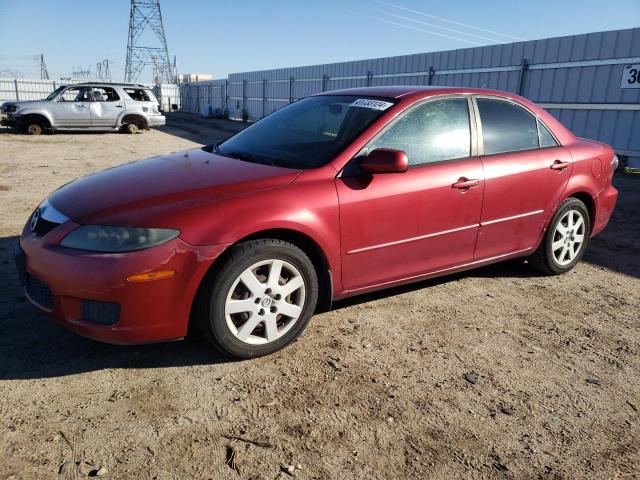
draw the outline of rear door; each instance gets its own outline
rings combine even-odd
[[[158,103],[152,91],[149,89],[138,87],[126,87],[123,89],[129,98],[126,102],[126,109],[139,112],[146,115],[146,114],[159,113],[158,107]]]
[[[472,261],[482,206],[483,187],[482,166],[473,146],[469,103],[466,97],[459,96],[430,100],[411,108],[368,144],[360,156],[377,148],[389,148],[405,151],[410,164],[408,172],[370,175],[360,172],[357,167],[359,157],[355,158],[336,180],[340,209],[343,284],[346,289],[355,291],[369,287],[425,274]],[[472,180],[472,187],[457,188],[461,180]]]
[[[549,130],[531,112],[515,102],[503,98],[479,96],[475,98],[478,114],[479,140],[485,179],[484,202],[475,256],[476,261],[525,250],[536,246],[541,234],[546,216],[550,213],[566,186],[572,169],[572,158],[568,150],[560,146]]]
[[[111,87],[95,87],[92,91],[92,101],[90,104],[92,126],[103,127],[115,127],[120,114],[124,111],[124,101],[120,97],[115,89]]]
[[[53,105],[52,111],[55,125],[59,127],[87,127],[91,126],[90,100],[90,89],[86,87],[70,87],[61,94],[57,98]]]

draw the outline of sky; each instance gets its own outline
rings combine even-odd
[[[399,55],[486,45],[640,26],[640,0],[538,0],[534,1],[466,0],[433,1],[424,0],[160,0],[170,57],[176,54],[179,73],[211,73],[216,78],[223,78],[230,73]],[[0,0],[0,77],[10,71],[21,72],[25,77],[39,78],[39,61],[34,57],[43,54],[51,78],[67,77],[80,66],[95,71],[97,61],[109,58],[114,80],[122,80],[125,66],[130,0],[109,0],[98,2],[74,0]],[[146,70],[138,80],[151,81],[151,70]]]

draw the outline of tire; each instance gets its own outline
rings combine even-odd
[[[125,133],[132,134],[136,134],[139,132],[139,128],[137,124],[133,123],[127,123],[127,124],[123,126],[123,130]]]
[[[31,135],[37,136],[42,134],[44,130],[43,126],[39,123],[34,121],[27,121],[24,126],[24,130],[26,134]]]
[[[194,308],[194,318],[207,339],[219,350],[231,356],[246,359],[267,355],[283,348],[295,340],[303,331],[314,313],[318,297],[318,278],[312,262],[304,252],[293,244],[277,239],[259,239],[243,242],[232,247],[225,259],[208,274],[201,287]]]
[[[548,275],[559,275],[572,270],[582,257],[587,246],[591,229],[589,211],[581,200],[571,197],[562,202],[553,217],[539,247],[528,259],[529,264],[534,268]]]

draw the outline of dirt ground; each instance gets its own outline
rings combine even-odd
[[[337,303],[333,311],[316,316],[297,342],[274,356],[235,363],[221,357],[199,337],[168,344],[128,347],[99,344],[66,331],[29,306],[19,288],[10,248],[32,209],[53,189],[81,175],[148,156],[219,141],[242,125],[175,113],[164,128],[134,136],[119,134],[59,134],[35,138],[0,132],[0,479],[78,479],[90,474],[119,479],[345,479],[492,478],[607,479],[640,478],[640,177],[615,175],[621,198],[610,226],[589,245],[585,260],[572,272],[560,277],[542,277],[520,262],[511,262]]]

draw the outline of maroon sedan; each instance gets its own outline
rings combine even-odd
[[[16,257],[29,301],[72,330],[98,340],[124,344],[172,340],[184,337],[190,322],[196,322],[213,344],[228,354],[244,358],[269,354],[289,344],[302,332],[316,309],[329,308],[332,300],[518,257],[547,274],[561,274],[573,268],[583,255],[589,239],[605,228],[618,196],[610,181],[618,162],[610,146],[576,137],[545,111],[525,99],[509,93],[466,88],[386,87],[333,91],[306,98],[273,113],[219,145],[165,155],[117,167],[76,180],[56,191],[34,211],[22,234]]]

